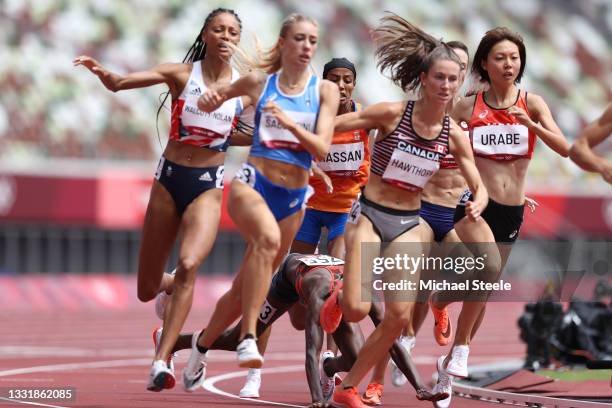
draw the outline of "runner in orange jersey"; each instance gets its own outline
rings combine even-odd
[[[314,189],[314,195],[309,199],[303,222],[292,246],[292,252],[307,253],[314,253],[318,245],[323,227],[328,229],[328,251],[331,256],[343,259],[345,250],[344,237],[345,225],[353,202],[358,196],[361,188],[367,181],[369,174],[370,154],[368,146],[369,131],[364,129],[354,131],[336,132],[333,137],[331,148],[325,159],[316,162],[313,168],[315,174],[310,179],[310,184]],[[361,110],[361,105],[351,98],[356,82],[356,71],[352,62],[345,58],[334,58],[324,65],[323,78],[337,83],[340,93],[340,103],[337,115]]]

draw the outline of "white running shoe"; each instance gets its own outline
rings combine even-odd
[[[159,327],[153,330],[153,337],[154,347],[155,353],[157,353],[158,347],[161,341],[161,336],[163,331],[163,327]],[[174,372],[175,368],[174,363],[174,358],[176,357],[176,353],[173,353],[168,357],[167,361],[167,365],[172,372]]]
[[[192,344],[191,353],[187,363],[182,372],[182,382],[184,390],[188,392],[192,392],[201,387],[205,380],[206,372],[206,360],[207,358],[206,353],[201,353],[197,348],[197,342],[201,334],[201,330],[193,334],[191,344]]]
[[[446,371],[443,367],[443,363],[446,356],[441,356],[437,362],[437,368],[438,378],[436,383],[433,388],[432,392],[433,394],[442,393],[448,393],[448,398],[434,402],[434,407],[439,408],[448,408],[450,405],[452,394],[452,378]]]
[[[401,370],[397,367],[392,360],[392,368],[391,372],[392,384],[397,387],[403,386],[407,383],[407,379]],[[401,335],[399,339],[400,345],[406,349],[409,354],[410,354],[416,343],[416,338],[412,336],[405,336]]]
[[[464,378],[468,376],[468,372],[467,363],[469,352],[469,346],[465,345],[461,345],[459,346],[454,346],[452,350],[451,359],[447,365],[446,372],[450,375],[457,377]]]
[[[247,339],[243,339],[238,345],[236,350],[237,352],[237,360],[240,367],[245,368],[261,368],[263,365],[264,359],[261,355],[258,350],[256,341],[252,337]]]
[[[335,357],[332,351],[327,350],[321,354],[319,362],[320,379],[320,383],[323,395],[324,401],[329,401],[335,389],[335,375],[331,376],[331,377],[327,375],[324,369],[324,363],[326,359]]]
[[[261,369],[249,369],[248,372],[245,384],[239,393],[239,397],[244,398],[259,398],[260,396],[259,392],[261,384]]]
[[[160,392],[164,389],[169,389],[173,388],[175,384],[175,380],[174,373],[168,366],[166,362],[162,360],[154,360],[150,372],[149,381],[147,385],[147,390],[156,392]]]
[[[165,310],[170,299],[171,295],[167,294],[166,291],[161,291],[156,295],[155,304],[155,310],[156,314],[160,320],[164,321]],[[175,269],[168,274],[175,276],[177,270]]]

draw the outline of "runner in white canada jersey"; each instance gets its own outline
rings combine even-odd
[[[448,145],[443,142],[431,141],[433,146],[434,151],[424,147],[420,147],[414,144],[409,140],[398,140],[396,146],[382,175],[383,179],[410,190],[417,189],[422,189],[430,178],[439,170],[441,159],[445,156],[448,151]]]

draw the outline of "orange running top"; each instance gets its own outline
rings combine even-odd
[[[315,210],[341,213],[350,211],[352,204],[367,181],[370,167],[369,134],[367,129],[334,133],[332,144],[325,160],[317,161],[317,165],[330,177],[333,185],[333,193],[328,194],[324,182],[316,177],[311,177],[309,183],[315,190],[314,194],[307,203],[307,207]],[[354,111],[361,111],[361,105],[352,100]]]

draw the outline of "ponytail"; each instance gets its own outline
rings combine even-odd
[[[253,69],[257,69],[270,74],[279,71],[282,66],[280,44],[278,40],[272,48],[267,49],[263,49],[256,36],[255,41],[255,49],[256,53],[255,58],[251,58],[244,53],[243,51],[239,50],[239,55],[242,59],[246,60],[246,64]],[[310,23],[318,27],[318,23],[312,18],[295,13],[293,13],[286,18],[283,22],[280,29],[279,38],[285,38],[289,30],[294,24],[305,21]]]
[[[383,17],[380,24],[373,32],[376,45],[377,66],[382,73],[386,71],[390,72],[390,77],[392,81],[406,92],[418,90],[420,84],[420,74],[429,70],[435,61],[442,59],[451,60],[460,65],[460,60],[451,48],[443,42],[435,38],[401,17],[390,12],[387,16]]]

